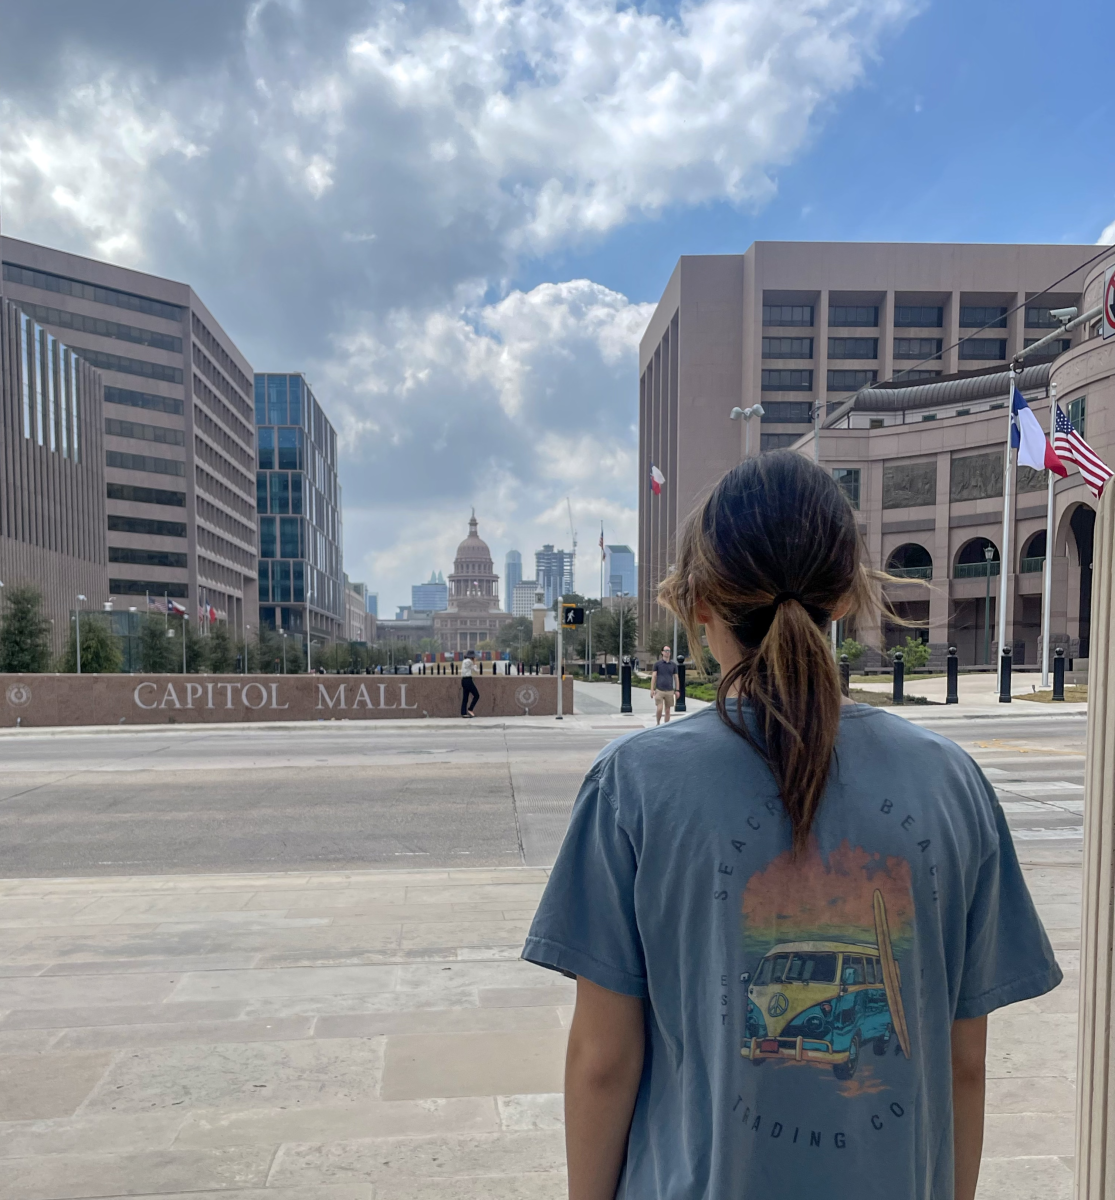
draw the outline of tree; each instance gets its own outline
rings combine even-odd
[[[637,643],[637,616],[633,605],[626,601],[621,601],[614,607],[605,609],[593,617],[593,647],[595,652],[611,655],[630,655],[634,653]],[[622,651],[619,644],[621,606],[622,604],[622,627],[623,645]]]
[[[41,593],[31,585],[12,586],[5,594],[3,619],[0,625],[0,671],[41,673],[49,670],[51,654],[51,628],[49,620],[43,614]]]
[[[121,668],[123,657],[118,638],[113,634],[109,622],[100,613],[78,612],[77,617],[81,622],[81,671],[88,674],[118,673]],[[63,653],[60,668],[64,672],[75,673],[77,668],[76,619],[66,649]]]
[[[663,646],[670,645],[675,658],[680,654],[689,655],[688,639],[684,628],[679,621],[677,632],[677,645],[674,644],[673,623],[671,619],[667,621],[657,623],[649,628],[643,642],[649,658],[653,660],[659,657]]]
[[[530,665],[546,666],[554,663],[555,649],[555,634],[543,634],[531,639],[529,645],[524,646],[523,661]]]
[[[930,658],[930,646],[917,637],[908,635],[903,646],[893,648],[890,652],[892,659],[896,650],[902,650],[905,670],[910,671],[915,671],[925,666]]]
[[[840,649],[841,654],[847,656],[850,665],[854,665],[864,655],[866,650],[865,646],[852,638],[848,637],[842,643]]]
[[[210,672],[217,673],[232,673],[236,668],[237,650],[227,624],[221,623],[212,627],[210,635],[205,639],[206,664]]]
[[[522,648],[528,647],[533,636],[533,624],[531,618],[519,616],[514,618],[500,629],[497,636],[496,644],[499,649],[509,651],[518,660]]]
[[[181,669],[180,647],[180,643],[168,637],[168,624],[161,615],[147,614],[141,617],[139,638],[140,660],[141,671],[148,673],[168,673]]]

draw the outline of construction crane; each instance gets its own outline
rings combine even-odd
[[[575,592],[575,566],[577,543],[577,535],[574,525],[570,499],[567,495],[567,510],[572,543],[571,559],[570,566],[570,590]]]

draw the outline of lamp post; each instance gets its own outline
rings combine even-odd
[[[282,631],[283,647],[283,674],[287,674],[287,634],[285,630]]]
[[[991,565],[995,551],[993,545],[989,544],[983,550],[985,561],[985,638],[984,655],[985,665],[989,665],[990,641],[990,587]]]
[[[76,635],[76,673],[81,674],[80,618],[82,610],[78,608],[75,613]],[[76,599],[80,602],[87,602],[87,597],[82,594],[78,594]]]
[[[750,435],[750,422],[753,417],[761,420],[766,413],[761,403],[757,403],[747,408],[734,407],[729,414],[731,420],[737,420],[742,418],[744,423],[745,459],[751,456],[750,446],[751,442]]]

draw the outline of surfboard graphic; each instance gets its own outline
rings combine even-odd
[[[910,1039],[902,1000],[898,968],[893,953],[884,897],[880,890],[874,890],[873,905],[876,935],[886,995],[896,1036],[903,1052],[907,1058],[911,1057]]]

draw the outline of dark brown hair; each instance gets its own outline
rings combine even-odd
[[[726,474],[681,532],[676,569],[659,587],[659,600],[683,622],[693,648],[701,645],[696,609],[699,602],[718,615],[733,632],[743,659],[722,675],[716,704],[723,720],[763,756],[772,771],[792,827],[795,853],[805,846],[827,782],[839,726],[841,697],[838,671],[826,633],[834,610],[863,613],[881,604],[866,561],[853,510],[832,476],[796,452],[782,451],[751,458]],[[731,716],[727,701],[736,694],[751,702],[759,735],[755,738],[743,719],[742,705]]]

